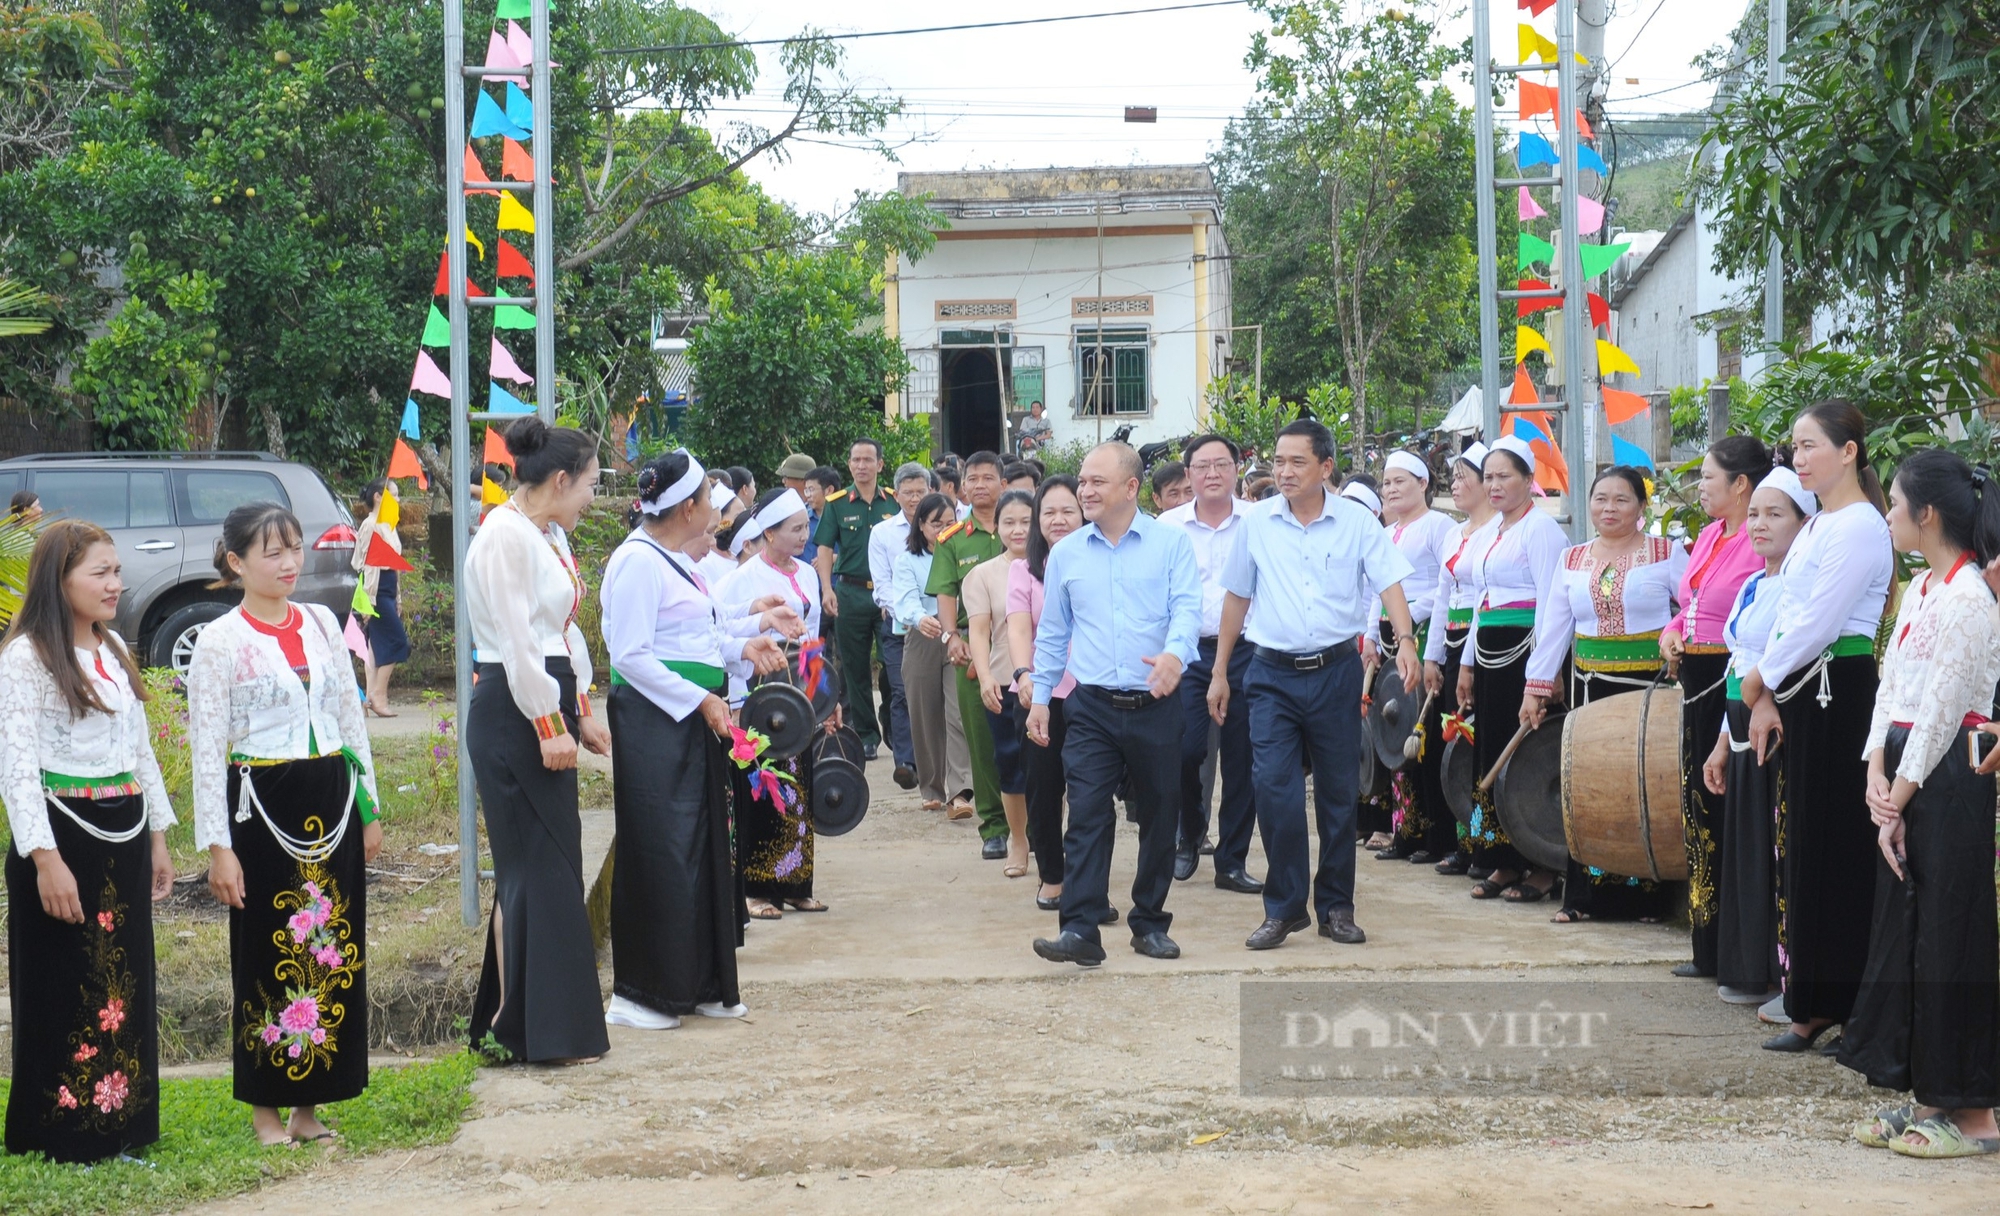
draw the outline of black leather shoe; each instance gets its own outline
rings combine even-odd
[[[1185,881],[1194,875],[1199,863],[1199,854],[1192,848],[1182,847],[1177,849],[1174,865],[1174,878],[1178,881]]]
[[[1672,967],[1671,974],[1678,978],[1712,978],[1713,973],[1705,973],[1693,961],[1687,961]]]
[[[1432,863],[1436,859],[1434,854],[1426,849],[1419,848],[1409,854],[1406,860],[1412,865],[1424,865]]]
[[[1811,1051],[1821,1036],[1833,1027],[1829,1023],[1820,1027],[1808,1036],[1800,1036],[1789,1028],[1761,1044],[1763,1049],[1775,1052],[1797,1054]]]
[[[1250,878],[1245,871],[1239,869],[1228,873],[1218,872],[1215,879],[1215,886],[1220,889],[1243,894],[1261,894],[1265,885],[1260,881]]]
[[[1133,948],[1138,954],[1158,959],[1176,959],[1180,957],[1181,951],[1177,944],[1163,931],[1155,931],[1133,939]]]
[[[1199,849],[1199,853],[1204,856],[1213,855],[1215,851],[1215,843],[1211,840],[1204,840]]]
[[[866,761],[875,761],[878,757],[879,745],[875,743],[863,743],[863,753]]]
[[[1114,906],[1107,906],[1106,910],[1100,917],[1099,921],[1100,925],[1116,924],[1120,918],[1120,911]]]
[[[893,772],[892,777],[896,785],[905,790],[915,788],[917,781],[916,774],[906,766],[898,765]]]
[[[997,837],[983,841],[982,850],[982,859],[989,860],[1000,860],[1006,857],[1008,850],[1008,843],[1006,837]]]
[[[1400,861],[1408,859],[1417,849],[1411,843],[1399,839],[1386,848],[1378,851],[1373,855],[1376,860],[1389,861]]]
[[[1264,950],[1278,947],[1292,934],[1309,928],[1311,924],[1310,918],[1301,916],[1291,920],[1268,918],[1245,940],[1246,947],[1253,950]]]
[[[1048,898],[1037,895],[1035,899],[1035,905],[1039,910],[1052,912],[1060,910],[1060,897]]]
[[[1104,961],[1105,953],[1101,945],[1089,941],[1072,932],[1065,931],[1054,939],[1035,939],[1032,947],[1041,958],[1056,962],[1069,962],[1084,967],[1096,967]]]
[[[1320,936],[1326,937],[1339,944],[1363,944],[1366,940],[1365,932],[1354,922],[1352,911],[1337,911],[1332,913],[1330,919],[1321,921],[1318,931]]]

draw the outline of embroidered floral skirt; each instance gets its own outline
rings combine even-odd
[[[12,1026],[12,1082],[6,1117],[5,1144],[9,1154],[40,1152],[59,1162],[91,1162],[148,1145],[158,1140],[156,991],[151,903],[151,845],[148,831],[117,845],[98,840],[52,808],[49,818],[60,856],[75,877],[84,923],[66,924],[43,913],[35,863],[8,846],[4,873],[9,897],[8,929]],[[141,796],[64,800],[68,806],[92,825],[116,835],[145,814]]]
[[[1693,961],[1702,976],[1717,975],[1720,925],[1720,876],[1725,796],[1712,794],[1706,788],[1701,772],[1722,727],[1727,703],[1724,682],[1729,655],[1691,650],[1682,657],[1678,679],[1683,691],[1682,746],[1683,818],[1689,870],[1688,895]]]
[[[811,748],[791,759],[772,763],[772,767],[791,779],[780,783],[779,795],[783,805],[774,807],[768,794],[754,793],[745,770],[734,770],[733,778],[737,812],[738,851],[746,897],[774,901],[812,898],[814,841],[811,816],[810,766]]]
[[[350,806],[350,768],[341,754],[248,769],[263,811],[240,823],[235,817],[243,769],[231,765],[227,785],[232,845],[244,875],[244,908],[230,912],[234,1097],[255,1106],[288,1107],[346,1100],[362,1094],[368,1080],[365,878],[361,822]],[[298,842],[315,842],[342,830],[339,844],[323,860],[301,861],[279,843],[272,826]]]

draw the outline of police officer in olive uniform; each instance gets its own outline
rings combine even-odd
[[[869,539],[874,524],[901,513],[899,502],[877,481],[882,465],[882,445],[872,438],[861,438],[851,444],[848,466],[853,485],[828,496],[813,539],[819,549],[813,562],[821,580],[823,613],[831,619],[848,721],[860,737],[866,759],[875,760],[885,729],[875,710],[871,665],[884,616],[873,598],[868,556]]]

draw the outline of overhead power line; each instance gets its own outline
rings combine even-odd
[[[1242,7],[1249,0],[1199,0],[1199,2],[1135,9],[939,26],[845,33],[833,33],[763,39],[743,39],[606,49],[596,52],[605,55],[629,55],[781,45],[795,42],[836,41],[1024,26],[1225,7]]]

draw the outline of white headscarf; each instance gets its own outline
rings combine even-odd
[[[1478,471],[1482,470],[1484,460],[1490,451],[1484,443],[1476,441],[1456,457],[1457,460],[1467,462]]]
[[[680,449],[680,453],[688,456],[689,466],[685,473],[672,484],[659,489],[653,498],[641,500],[639,505],[643,513],[650,515],[658,515],[685,501],[694,494],[705,478],[705,469],[684,449]]]
[[[728,503],[737,497],[733,488],[719,481],[710,488],[709,501],[711,507],[719,511],[725,509]]]
[[[1343,486],[1340,495],[1355,501],[1368,508],[1370,512],[1379,516],[1382,506],[1379,496],[1362,483],[1351,481]]]
[[[1818,513],[1818,505],[1816,495],[1804,489],[1801,481],[1794,470],[1782,466],[1774,468],[1758,485],[1757,489],[1771,488],[1785,493],[1795,502],[1803,515],[1809,518]]]
[[[1385,462],[1385,472],[1389,469],[1401,469],[1409,473],[1420,481],[1427,484],[1430,479],[1430,470],[1426,463],[1416,455],[1404,450],[1398,450],[1389,454]]]
[[[1491,445],[1490,452],[1506,451],[1518,456],[1532,477],[1536,470],[1536,460],[1528,442],[1513,434],[1509,434],[1499,438]]]

